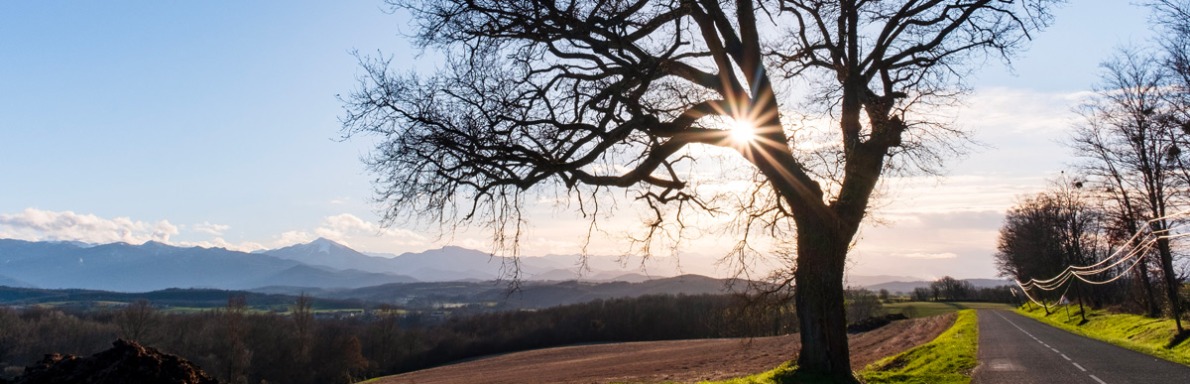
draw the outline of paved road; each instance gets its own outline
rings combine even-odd
[[[975,370],[973,384],[1014,383],[1044,383],[1051,384],[1080,383],[1103,384],[1138,383],[1190,383],[1190,367],[1170,362],[1095,340],[1072,334],[1009,311],[995,310],[978,310],[980,364]]]

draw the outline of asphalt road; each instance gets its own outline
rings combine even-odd
[[[1190,367],[1170,362],[1099,341],[1072,334],[1009,311],[997,310],[978,310],[979,333],[979,365],[974,372],[973,384],[1014,383],[1045,383],[1050,384],[1079,383],[1106,384],[1133,383],[1190,383]]]

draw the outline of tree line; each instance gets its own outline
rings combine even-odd
[[[1164,315],[1174,317],[1180,332],[1184,299],[1179,295],[1187,275],[1187,244],[1179,238],[1190,212],[1190,152],[1183,150],[1190,142],[1190,0],[1160,0],[1148,2],[1157,36],[1150,46],[1125,48],[1102,64],[1103,73],[1093,95],[1078,108],[1081,118],[1067,142],[1079,159],[1077,168],[1055,180],[1048,190],[1023,198],[1008,213],[1000,232],[996,260],[1000,275],[1023,281],[1024,292],[1039,300],[1075,300],[1097,306],[1111,305],[1153,317]],[[1069,266],[1084,267],[1066,271]]]
[[[0,308],[0,367],[9,367],[2,374],[15,377],[21,367],[50,352],[89,355],[107,348],[116,337],[131,339],[193,361],[214,377],[229,383],[347,383],[366,378],[421,369],[478,356],[579,343],[782,335],[798,330],[791,302],[765,302],[739,295],[662,295],[633,298],[610,299],[533,311],[517,311],[450,316],[439,312],[413,312],[385,305],[368,310],[367,315],[348,318],[316,318],[311,297],[300,296],[287,313],[253,311],[242,296],[231,296],[226,307],[198,313],[183,314],[162,312],[144,300],[114,310],[73,313],[41,307]]]
[[[959,280],[949,276],[945,276],[930,283],[928,287],[917,287],[910,294],[910,299],[914,301],[972,301],[1012,303],[1018,301],[1012,293],[1010,288],[1006,286],[976,288],[969,281]]]

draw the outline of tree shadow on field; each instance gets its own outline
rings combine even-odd
[[[1167,349],[1171,349],[1177,346],[1187,340],[1190,336],[1190,330],[1187,330],[1175,335],[1165,347]]]

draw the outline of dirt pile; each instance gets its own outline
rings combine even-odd
[[[72,355],[52,354],[47,355],[40,361],[26,368],[23,375],[7,383],[14,384],[51,384],[68,383],[91,384],[126,383],[214,384],[218,383],[195,365],[180,357],[160,352],[153,348],[143,346],[133,341],[126,341],[121,339],[114,342],[112,348],[88,357],[80,357]]]

